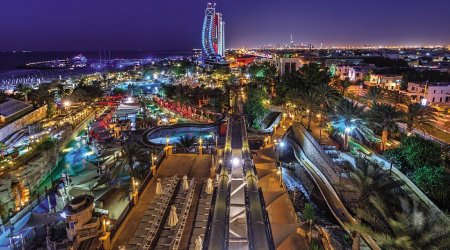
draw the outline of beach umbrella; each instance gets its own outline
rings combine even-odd
[[[196,240],[195,241],[195,250],[202,250],[203,244],[203,242],[201,236],[198,236]]]
[[[187,179],[188,179],[186,175],[184,175],[183,178],[183,182],[182,184],[183,190],[186,190],[184,191],[188,190],[189,186]]]
[[[168,223],[170,227],[175,227],[177,225],[178,221],[178,217],[176,213],[176,209],[175,205],[172,205],[171,210],[169,216],[169,223]]]
[[[159,177],[157,180],[156,190],[156,194],[159,195],[163,194],[162,186],[161,181],[161,180]]]
[[[207,183],[206,192],[207,194],[211,194],[213,191],[213,182],[211,178],[208,178]]]

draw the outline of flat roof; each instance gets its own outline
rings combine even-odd
[[[0,104],[0,115],[7,117],[12,115],[18,112],[29,108],[31,105],[21,101],[10,98],[7,98],[7,100],[1,103]]]

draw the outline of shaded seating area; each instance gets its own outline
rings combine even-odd
[[[159,229],[167,210],[169,206],[170,201],[179,182],[179,178],[177,176],[173,176],[175,177],[162,179],[161,181],[163,193],[154,197],[154,198],[144,214],[144,216],[141,221],[134,235],[130,240],[127,245],[127,249],[134,249],[147,248],[148,249],[157,235]]]
[[[190,240],[189,249],[195,249],[195,243],[199,236],[204,240],[204,237],[206,233],[208,223],[208,219],[211,209],[211,204],[213,193],[207,194],[207,181],[202,185],[202,190],[200,198],[198,202],[198,205],[194,224],[194,228]]]
[[[195,180],[191,179],[187,189],[180,187],[177,193],[173,203],[171,205],[176,207],[176,213],[179,219],[175,226],[170,226],[170,214],[167,218],[165,222],[161,232],[158,238],[155,249],[178,249],[189,212],[192,202],[196,184]]]

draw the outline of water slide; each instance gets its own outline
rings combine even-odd
[[[355,219],[349,212],[345,206],[340,199],[338,195],[331,184],[328,180],[323,174],[306,156],[303,150],[299,144],[292,138],[286,137],[287,144],[291,146],[293,150],[295,157],[299,163],[303,165],[313,180],[316,185],[319,189],[322,195],[330,210],[336,219],[348,234],[352,232],[347,228],[347,224],[353,224],[357,223]],[[367,244],[370,248],[376,250],[380,250],[378,244],[368,235],[363,234],[362,237]]]

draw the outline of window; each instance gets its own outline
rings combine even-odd
[[[434,90],[433,93],[436,93],[436,90]]]
[[[433,102],[435,102],[435,98],[433,96],[432,101]]]
[[[411,87],[411,90],[414,91],[415,89],[415,87]]]
[[[442,102],[442,97],[440,97],[440,102]]]

